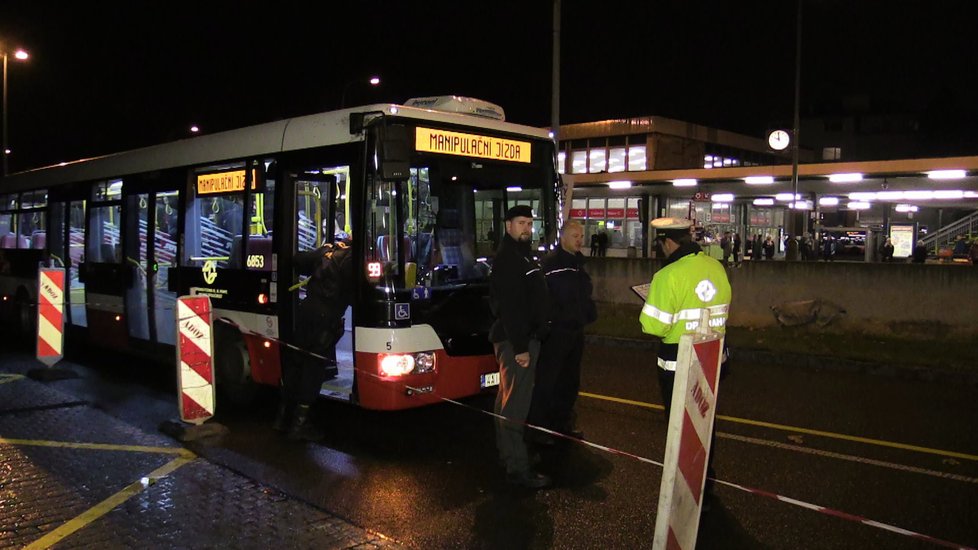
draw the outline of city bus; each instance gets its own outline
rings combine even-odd
[[[345,317],[346,333],[337,346],[333,377],[324,384],[322,395],[377,410],[398,410],[494,390],[499,373],[487,335],[492,319],[488,298],[488,278],[495,248],[504,233],[503,214],[511,205],[529,204],[535,212],[534,246],[552,247],[557,239],[559,188],[554,144],[546,130],[508,123],[500,106],[472,98],[441,96],[315,114],[9,175],[0,187],[0,286],[4,322],[10,330],[33,339],[38,266],[49,265],[66,269],[66,345],[79,341],[105,349],[174,357],[176,298],[183,295],[208,295],[213,303],[216,385],[220,396],[233,401],[249,401],[259,386],[280,384],[283,342],[291,341],[297,304],[306,297],[302,279],[293,268],[293,255],[343,238],[350,243],[356,264],[355,295]]]

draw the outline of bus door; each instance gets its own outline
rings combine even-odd
[[[84,259],[80,266],[80,280],[85,286],[86,319],[89,330],[89,341],[102,347],[127,348],[129,333],[125,308],[125,293],[131,283],[131,271],[123,265],[122,179],[97,183],[93,188],[90,202],[88,206],[85,239]]]
[[[85,311],[85,284],[79,279],[80,267],[84,260],[84,237],[86,200],[66,200],[68,201],[52,202],[50,209],[51,214],[50,227],[48,232],[47,245],[54,267],[64,267],[66,276],[66,305],[64,315],[66,325],[87,326]]]
[[[166,190],[132,194],[126,196],[126,219],[125,262],[131,283],[126,292],[126,319],[130,338],[173,345],[175,341],[174,316],[176,293],[168,289],[169,271],[175,262],[176,254],[177,203],[179,196],[177,190]]]
[[[349,179],[349,167],[340,167],[292,172],[290,176],[294,186],[295,206],[293,212],[295,218],[294,229],[294,252],[308,251],[350,235],[349,211],[346,206],[347,186]],[[345,334],[336,346],[337,377],[326,382],[323,388],[323,394],[334,398],[349,399],[353,389],[353,365],[352,312],[348,309],[345,315]],[[297,307],[306,297],[305,286],[298,286],[291,292],[292,326],[294,330]],[[290,277],[293,285],[303,283],[308,278],[298,273],[294,267]]]

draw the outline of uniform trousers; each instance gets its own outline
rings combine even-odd
[[[580,387],[581,364],[584,340],[583,329],[570,329],[553,326],[548,337],[541,345],[540,358],[536,369],[535,382],[529,419],[530,423],[566,433],[575,428],[574,408]]]
[[[531,339],[528,348],[530,359],[528,367],[521,367],[516,361],[512,345],[509,341],[494,343],[495,356],[500,368],[500,383],[495,402],[494,412],[504,418],[495,418],[497,448],[501,459],[509,473],[521,473],[529,470],[529,462],[527,446],[524,440],[524,426],[531,404],[536,369],[541,347],[539,340]]]
[[[327,322],[326,316],[313,307],[303,305],[299,306],[294,336],[291,343],[301,350],[296,350],[289,348],[282,366],[283,395],[291,402],[301,405],[312,405],[318,397],[323,383],[336,375],[335,343],[338,339],[336,332],[337,325],[342,329],[342,322]],[[324,359],[309,354],[309,352],[329,359]]]

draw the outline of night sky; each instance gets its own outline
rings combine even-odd
[[[457,94],[483,98],[504,106],[510,121],[542,126],[550,123],[552,6],[549,0],[478,2],[411,1],[317,2],[324,7],[309,12],[309,3],[211,2],[57,2],[1,0],[0,39],[10,50],[21,45],[33,54],[28,64],[11,61],[8,69],[11,161],[12,171],[188,137],[191,123],[212,132],[337,108],[347,82],[347,104],[394,101],[425,95]],[[793,110],[796,5],[795,1],[741,2],[563,0],[561,123],[644,115],[666,116],[761,137],[766,128],[790,125]],[[805,0],[803,16],[802,114],[838,114],[846,98],[867,97],[873,111],[918,114],[928,139],[957,154],[975,142],[978,33],[974,31],[978,1]],[[383,84],[374,90],[359,81],[380,74]]]

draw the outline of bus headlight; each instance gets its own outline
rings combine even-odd
[[[430,352],[421,352],[415,354],[415,373],[419,374],[433,372],[435,369],[435,364],[434,353]]]
[[[415,360],[413,356],[409,354],[383,354],[379,357],[380,365],[380,373],[384,376],[403,376],[409,374],[414,370]]]
[[[410,374],[421,374],[430,373],[435,371],[435,356],[434,352],[419,352],[411,354],[381,354],[378,356],[380,375],[387,377],[395,377],[404,376]]]

